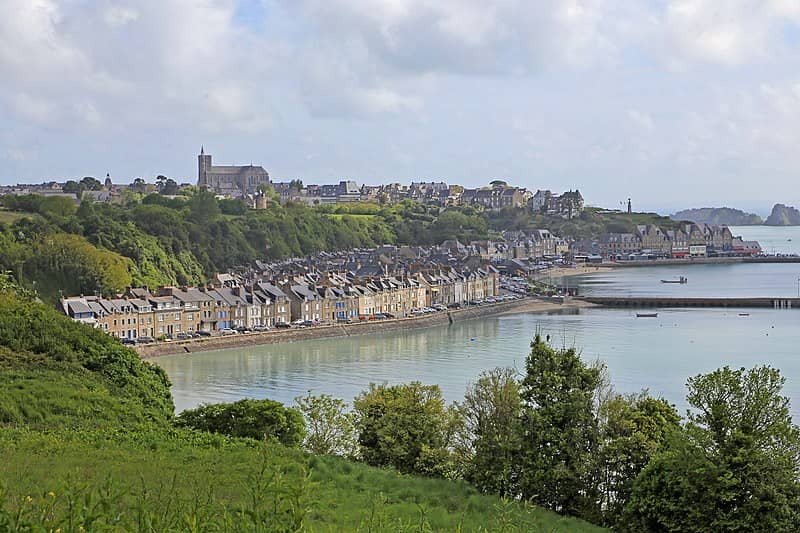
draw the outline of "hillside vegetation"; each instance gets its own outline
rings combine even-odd
[[[471,207],[438,208],[407,200],[391,206],[360,203],[331,206],[279,205],[273,201],[266,210],[251,210],[238,200],[218,200],[209,192],[191,189],[172,199],[154,193],[142,198],[131,195],[123,205],[94,203],[86,199],[79,207],[66,197],[8,196],[1,198],[5,208],[0,219],[0,269],[13,272],[18,281],[52,303],[62,294],[68,295],[121,292],[127,286],[190,285],[205,283],[214,273],[252,264],[255,259],[267,260],[301,256],[320,251],[332,251],[389,244],[406,245],[432,245],[451,239],[465,241],[501,238],[504,230],[548,229],[559,236],[576,239],[596,237],[608,232],[634,232],[637,224],[655,224],[669,230],[680,223],[652,213],[621,213],[589,208],[572,220],[535,214],[526,208],[486,211]]]
[[[403,475],[330,456],[313,456],[281,444],[181,428],[175,425],[168,380],[161,369],[139,359],[134,352],[99,331],[74,323],[49,308],[6,290],[10,283],[6,277],[0,300],[0,457],[0,531],[384,531],[593,531],[590,525],[529,506],[482,494],[465,482]]]

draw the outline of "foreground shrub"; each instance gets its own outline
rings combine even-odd
[[[185,427],[236,437],[243,437],[261,440],[275,440],[286,446],[294,447],[302,444],[305,434],[305,426],[302,414],[295,409],[286,407],[279,402],[266,399],[262,400],[244,399],[233,403],[224,403],[203,405],[195,409],[183,411],[177,418],[178,425]]]

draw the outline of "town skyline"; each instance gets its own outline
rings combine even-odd
[[[0,75],[5,80],[0,92],[0,184],[86,176],[194,176],[191,155],[204,143],[221,163],[262,165],[277,180],[297,178],[317,183],[349,178],[364,183],[440,180],[475,187],[495,177],[532,189],[565,190],[576,185],[597,205],[612,207],[631,196],[642,210],[666,211],[712,203],[765,213],[773,202],[800,203],[792,185],[800,173],[799,88],[800,9],[785,0],[718,2],[707,0],[675,0],[629,5],[625,2],[543,2],[528,6],[509,0],[486,4],[471,0],[428,5],[420,0],[374,1],[367,8],[356,0],[311,1],[228,0],[212,4],[185,0],[158,2],[77,2],[10,0],[0,31]]]

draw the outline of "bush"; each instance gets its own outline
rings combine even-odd
[[[295,447],[301,444],[305,435],[305,425],[302,415],[298,410],[286,407],[279,402],[266,399],[262,400],[244,399],[233,403],[224,403],[203,405],[195,409],[183,411],[177,418],[177,424],[181,426],[235,437],[274,440],[286,446]]]

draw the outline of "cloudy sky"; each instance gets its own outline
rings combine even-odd
[[[0,184],[111,174],[120,181],[160,174],[196,181],[196,155],[202,143],[220,164],[263,164],[275,180],[302,178],[307,184],[347,178],[368,183],[433,179],[476,186],[498,177],[529,188],[579,188],[591,204],[613,207],[630,196],[637,208],[662,210],[705,205],[730,205],[766,212],[774,202],[800,203],[797,181],[800,176],[800,0],[4,0],[0,26]]]

